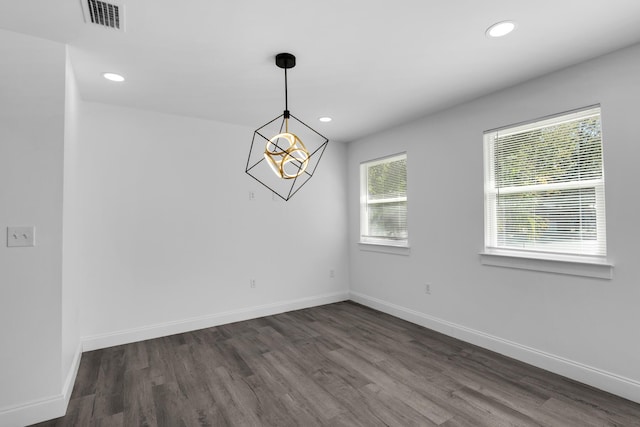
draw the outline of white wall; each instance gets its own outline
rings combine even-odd
[[[77,264],[82,290],[82,334],[85,338],[85,350],[140,339],[347,298],[348,282],[346,180],[346,146],[339,144],[330,144],[312,180],[288,202],[273,200],[270,192],[243,172],[254,129],[190,118],[83,102],[79,130],[78,209],[76,233],[81,254]],[[256,279],[256,289],[250,289],[250,279]],[[249,201],[249,191],[255,192],[255,200]],[[335,278],[328,277],[331,269],[335,270]]]
[[[634,175],[640,151],[637,134],[638,100],[640,96],[640,46],[635,46],[491,95],[406,125],[349,144],[349,194],[351,290],[354,299],[397,315],[623,395],[640,402],[640,341],[638,333],[640,322],[640,275],[637,264],[640,257],[637,192],[638,180]],[[478,253],[483,249],[483,182],[482,133],[486,130],[597,103],[602,106],[606,184],[608,247],[609,258],[615,265],[613,281],[480,265]],[[411,248],[409,255],[393,255],[364,251],[358,246],[359,214],[359,162],[402,151],[408,154],[409,237]],[[425,295],[425,283],[431,283],[432,295]]]
[[[61,379],[64,385],[63,389],[66,393],[65,401],[70,397],[81,354],[79,304],[79,293],[81,286],[78,276],[78,260],[80,252],[76,230],[80,211],[77,206],[79,202],[77,189],[78,183],[77,171],[78,167],[78,127],[81,101],[79,95],[74,73],[68,53],[66,59],[65,89],[66,87],[64,131],[65,140],[64,147],[63,202],[63,242],[62,275],[62,356]]]
[[[61,345],[62,205],[63,160],[65,95],[65,45],[0,30],[0,179],[0,424],[10,419],[11,414],[34,401],[55,399],[61,392]],[[6,226],[36,226],[36,247],[6,248]]]

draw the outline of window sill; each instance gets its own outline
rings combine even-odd
[[[407,256],[410,255],[410,247],[403,245],[395,245],[383,243],[359,242],[358,244],[361,251],[373,252]]]
[[[507,251],[493,250],[480,252],[480,262],[484,265],[538,271],[569,275],[598,278],[611,280],[613,277],[613,265],[605,260],[596,258],[590,259],[574,256],[562,255],[558,255],[553,258],[544,255],[533,253],[516,253]]]

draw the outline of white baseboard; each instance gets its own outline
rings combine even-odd
[[[82,354],[82,342],[79,342],[76,350],[70,367],[63,385],[62,395],[64,402],[65,413],[72,393],[75,382],[79,368]]]
[[[156,338],[186,332],[270,315],[348,300],[349,296],[348,292],[335,293],[251,307],[192,318],[124,330],[95,336],[83,337],[83,351],[88,351]]]
[[[356,302],[394,316],[450,336],[510,357],[549,371],[572,379],[625,398],[640,404],[640,381],[628,378],[533,348],[438,318],[369,296],[352,291],[349,298]]]
[[[72,393],[80,362],[82,351],[82,347],[80,343],[77,348],[71,365],[65,379],[61,394],[29,402],[16,406],[8,408],[0,409],[0,426],[7,427],[20,427],[64,416]]]

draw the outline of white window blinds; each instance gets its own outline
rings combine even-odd
[[[407,217],[407,193],[406,154],[397,155],[360,164],[361,166],[361,243],[386,244],[396,246],[406,246],[408,240]]]
[[[489,249],[503,249],[565,254],[606,256],[606,240],[603,153],[600,108],[596,107],[526,124],[484,133],[485,166],[485,246]]]

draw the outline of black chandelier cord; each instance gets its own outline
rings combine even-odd
[[[287,72],[287,68],[284,68],[285,76],[285,110],[283,114],[284,116],[285,128],[285,132],[289,133],[288,126],[288,120],[290,116],[290,113],[288,109],[288,93]]]
[[[288,118],[288,93],[287,74],[287,68],[284,69],[285,77],[285,117]]]

